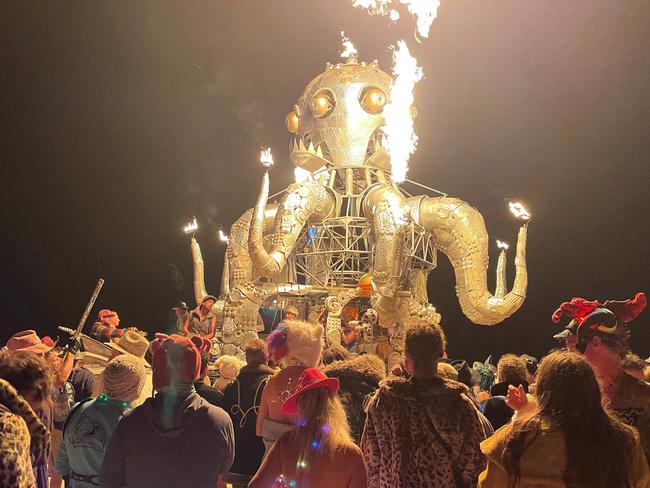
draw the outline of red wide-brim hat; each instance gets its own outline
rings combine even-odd
[[[339,380],[336,378],[329,378],[317,368],[307,368],[302,372],[297,385],[293,393],[282,405],[281,410],[284,415],[294,416],[298,414],[297,403],[298,396],[307,391],[319,388],[325,388],[329,389],[331,393],[335,394],[339,388]]]

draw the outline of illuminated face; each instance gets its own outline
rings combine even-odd
[[[104,317],[104,322],[114,327],[118,327],[120,323],[119,315],[117,314],[113,314],[115,315]]]
[[[293,109],[287,116],[286,121],[287,129],[294,135],[290,145],[290,157],[293,164],[309,171],[315,171],[324,166],[370,166],[390,170],[388,155],[382,146],[383,134],[380,127],[384,124],[383,109],[387,103],[392,79],[388,74],[382,71],[374,64],[342,64],[328,69],[311,81]]]

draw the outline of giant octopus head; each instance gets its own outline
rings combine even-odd
[[[384,123],[383,110],[388,101],[392,80],[390,75],[379,69],[377,63],[358,63],[354,59],[344,64],[328,65],[326,70],[311,81],[286,119],[287,128],[293,135],[290,145],[290,158],[293,164],[311,172],[327,166],[349,166],[360,167],[367,166],[390,170],[389,155],[382,146],[383,134],[381,128]]]

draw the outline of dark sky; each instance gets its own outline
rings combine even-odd
[[[505,209],[504,196],[524,198],[534,214],[528,242],[529,297],[517,314],[492,329],[471,324],[461,314],[454,293],[453,273],[443,254],[430,280],[430,298],[442,314],[451,355],[476,359],[509,351],[539,354],[553,346],[550,314],[558,303],[578,294],[590,298],[627,298],[638,290],[650,291],[647,251],[650,234],[649,161],[650,141],[650,3],[636,0],[506,0],[492,1],[444,0],[429,39],[418,45],[413,40],[413,21],[407,20],[396,26],[352,8],[347,0],[135,1],[83,2],[3,1],[0,19],[0,117],[1,219],[0,340],[27,326],[50,334],[58,324],[75,325],[98,277],[107,279],[98,305],[118,310],[125,323],[154,331],[167,321],[168,307],[179,297],[192,302],[190,245],[180,229],[194,211],[203,225],[199,238],[203,246],[210,292],[217,293],[224,248],[215,240],[215,228],[228,226],[254,202],[262,170],[255,161],[260,144],[272,145],[279,163],[272,173],[272,190],[284,188],[292,179],[283,120],[308,81],[338,56],[340,29],[350,34],[364,60],[378,59],[386,70],[391,66],[387,45],[405,35],[427,76],[416,88],[418,149],[411,161],[410,177],[470,202],[483,213],[491,237],[515,242],[517,226]],[[650,311],[634,322],[634,349],[646,357],[650,351]],[[492,246],[490,280],[493,284],[497,252]]]

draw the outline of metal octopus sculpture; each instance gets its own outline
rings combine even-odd
[[[391,178],[390,158],[383,144],[384,107],[389,101],[392,78],[374,63],[359,63],[350,58],[347,63],[332,65],[310,82],[286,119],[287,128],[292,135],[289,150],[291,162],[307,174],[304,180],[291,184],[276,202],[268,202],[270,172],[265,172],[255,207],[248,210],[232,225],[226,255],[218,310],[221,324],[221,340],[226,354],[256,336],[260,326],[259,307],[280,297],[293,303],[303,303],[304,317],[313,320],[326,315],[326,334],[328,342],[338,341],[341,315],[346,304],[357,297],[368,295],[369,304],[377,311],[379,324],[389,334],[391,347],[400,353],[403,326],[412,315],[425,316],[438,322],[440,318],[427,296],[427,276],[436,266],[437,251],[445,253],[455,269],[456,291],[463,313],[475,324],[494,325],[512,315],[524,302],[527,287],[526,248],[527,225],[520,227],[515,257],[516,273],[512,290],[507,294],[503,262],[497,274],[497,293],[493,295],[487,287],[488,253],[488,234],[481,214],[466,202],[447,196],[411,196]],[[197,302],[206,294],[200,249],[193,237],[192,246],[195,268],[195,287]]]

